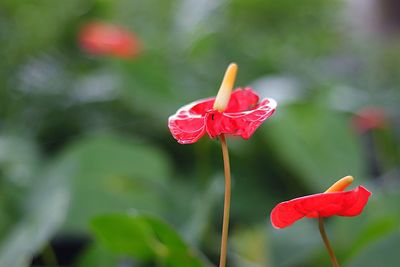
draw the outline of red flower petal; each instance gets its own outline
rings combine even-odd
[[[212,112],[206,116],[206,130],[210,137],[214,138],[222,134],[226,134],[240,136],[245,139],[248,139],[261,124],[269,117],[274,113],[276,106],[276,102],[271,99],[265,99],[253,109],[248,111],[234,112],[225,112],[221,113],[217,112]]]
[[[238,88],[232,94],[228,106],[225,112],[220,112],[213,110],[213,104],[216,98],[210,98],[194,102],[179,109],[176,114],[172,115],[169,119],[168,126],[174,138],[181,144],[188,144],[193,143],[203,136],[206,131],[212,139],[223,133],[226,134],[240,136],[245,139],[249,138],[265,119],[272,115],[276,107],[276,102],[271,99],[264,99],[261,103],[257,105],[259,98],[250,88],[242,89]]]
[[[368,199],[371,194],[367,189],[362,186],[360,186],[350,191],[327,193],[323,193],[306,196],[280,203],[272,210],[270,217],[272,225],[276,228],[284,228],[291,225],[298,220],[304,217],[313,218],[324,217],[328,217],[336,215],[341,216],[356,216],[360,214],[367,203]]]
[[[244,89],[238,88],[232,92],[227,108],[224,112],[227,113],[233,112],[248,111],[252,109],[257,105],[259,100],[259,96],[250,88],[246,88]]]
[[[205,131],[205,127],[204,118],[207,111],[212,109],[214,98],[197,101],[183,107],[177,111],[177,113],[169,117],[168,124],[170,131],[175,139],[181,144],[187,144],[194,143],[204,135]]]

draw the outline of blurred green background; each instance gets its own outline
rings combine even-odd
[[[355,176],[355,183],[364,185],[374,193],[363,214],[355,218],[334,217],[327,221],[328,232],[342,266],[357,267],[398,266],[398,248],[400,244],[400,89],[400,8],[397,0],[342,1],[336,0],[119,0],[34,0],[1,0],[0,8],[0,267],[53,266],[99,267],[118,266],[170,266],[174,267],[215,266],[218,261],[223,199],[223,170],[219,142],[205,137],[194,145],[180,145],[170,136],[166,120],[181,106],[195,100],[215,95],[226,67],[231,61],[239,64],[237,86],[251,86],[263,97],[272,97],[278,101],[278,111],[247,141],[236,138],[229,138],[233,179],[232,216],[227,264],[232,267],[297,267],[329,266],[329,259],[320,239],[315,220],[304,220],[285,230],[274,230],[269,223],[269,212],[276,203],[295,197],[323,191],[339,178],[349,174]],[[139,43],[141,48],[131,56],[118,56],[108,53],[93,53],[82,45],[80,34],[85,25],[94,21],[116,27]]]

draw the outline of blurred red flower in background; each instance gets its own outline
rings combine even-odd
[[[82,50],[93,55],[98,55],[113,56],[123,58],[131,58],[137,56],[141,49],[140,41],[134,33],[118,25],[101,22],[90,22],[83,26],[78,33],[78,42]]]
[[[169,119],[168,126],[174,138],[181,144],[189,144],[197,141],[207,132],[210,137],[214,138],[222,134],[240,136],[247,140],[261,124],[265,120],[273,114],[276,108],[277,104],[275,100],[266,98],[259,103],[259,97],[252,89],[248,88],[242,89],[238,87],[231,95],[226,109],[222,112],[213,109],[215,98],[209,98],[193,102],[181,108],[173,115]]]
[[[324,193],[317,194],[301,197],[291,200],[279,203],[272,211],[270,217],[272,225],[276,228],[284,228],[305,217],[310,218],[328,217],[336,215],[339,216],[356,216],[360,214],[367,203],[371,192],[366,189],[365,187],[361,186],[349,191],[342,191],[345,187],[351,183],[353,179],[350,175],[341,179],[333,187],[347,178],[346,184],[337,188],[329,190]]]
[[[384,109],[377,107],[369,106],[371,107],[365,107],[359,110],[352,119],[352,123],[355,129],[358,133],[364,133],[373,129],[384,129],[387,125],[387,116]]]

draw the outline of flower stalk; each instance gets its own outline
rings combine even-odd
[[[220,134],[220,139],[222,151],[224,165],[225,185],[224,209],[223,216],[222,234],[221,239],[221,243],[220,260],[219,267],[225,267],[226,265],[227,246],[228,236],[229,224],[230,210],[231,188],[231,181],[230,164],[229,157],[228,148],[224,134]]]
[[[324,224],[323,217],[319,217],[318,219],[319,229],[320,233],[330,257],[331,262],[333,267],[339,267],[337,260],[330,242],[325,230]],[[352,176],[345,176],[339,180],[326,190],[324,193],[339,192],[343,191],[346,188],[350,185],[351,185],[354,179]]]
[[[318,218],[319,229],[320,233],[326,248],[329,254],[330,259],[333,267],[340,267],[337,260],[331,245],[328,237],[325,230],[323,218],[321,217]]]
[[[219,137],[220,139],[222,151],[224,167],[225,183],[224,209],[223,214],[223,221],[222,228],[221,243],[220,260],[219,267],[225,267],[226,265],[227,248],[228,236],[229,224],[230,210],[231,188],[231,180],[230,165],[228,148],[224,132]],[[231,63],[228,67],[226,71],[222,82],[214,103],[213,109],[220,112],[224,112],[228,105],[234,85],[238,69],[237,64]]]

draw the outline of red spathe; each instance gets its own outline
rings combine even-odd
[[[214,138],[222,134],[240,136],[247,140],[263,122],[274,113],[277,105],[273,99],[266,98],[259,103],[259,96],[250,88],[243,89],[239,88],[232,93],[227,107],[224,112],[213,110],[213,105],[216,98],[209,98],[193,102],[181,108],[173,115],[169,117],[168,126],[174,138],[181,144],[191,144],[198,140],[207,132],[210,137]]]
[[[316,194],[298,198],[280,203],[272,210],[270,217],[272,225],[276,228],[284,228],[289,226],[303,217],[312,218],[336,216],[356,216],[360,214],[367,203],[371,192],[362,186],[358,187],[349,191]]]

